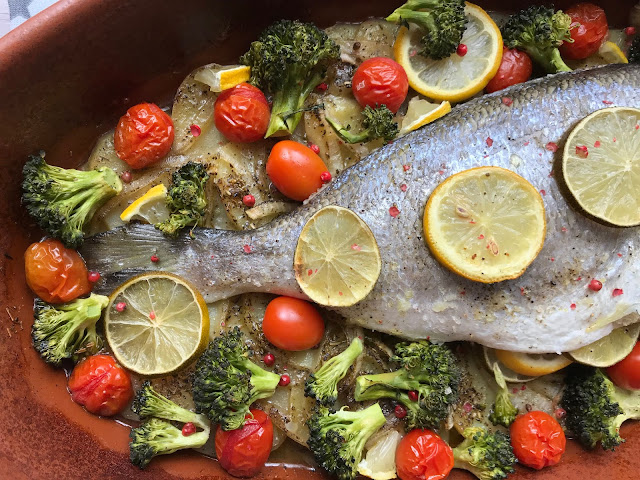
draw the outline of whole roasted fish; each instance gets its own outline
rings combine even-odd
[[[268,292],[303,297],[294,277],[293,254],[302,226],[317,210],[329,204],[351,208],[368,224],[377,239],[383,262],[381,275],[372,293],[357,305],[338,310],[350,322],[410,339],[426,337],[440,341],[466,340],[513,351],[562,352],[582,347],[609,333],[612,328],[636,321],[640,306],[640,261],[636,258],[640,241],[640,230],[611,228],[597,224],[569,206],[554,175],[554,164],[561,152],[554,153],[572,127],[585,116],[606,106],[640,106],[640,66],[619,65],[547,77],[470,101],[439,120],[380,149],[347,170],[298,209],[258,230],[237,232],[199,229],[192,240],[188,235],[172,241],[149,225],[133,225],[95,236],[87,241],[82,251],[90,268],[100,271],[106,279],[105,292],[135,273],[160,269],[174,272],[192,280],[209,302],[244,292]],[[500,166],[517,172],[541,191],[546,208],[547,232],[543,250],[521,278],[490,285],[468,281],[442,267],[430,253],[423,238],[422,212],[430,193],[447,177],[462,170],[483,165]],[[605,286],[597,293],[587,288],[592,277],[601,280]],[[153,252],[161,259],[157,265],[148,260]],[[396,207],[400,213],[392,217],[390,207]]]

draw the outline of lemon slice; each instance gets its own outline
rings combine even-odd
[[[494,372],[494,369],[497,365],[506,381],[512,383],[525,383],[537,378],[537,376],[525,375],[516,372],[509,368],[497,359],[496,354],[494,349],[484,346],[483,347],[483,351],[486,364],[490,372]]]
[[[448,178],[435,189],[427,203],[424,215],[424,230],[427,244],[438,261],[454,272],[468,279],[486,283],[491,283],[516,278],[521,275],[538,254],[543,246],[546,229],[544,205],[540,194],[528,181],[513,172],[499,167],[478,167],[458,173]]]
[[[627,58],[619,46],[615,43],[611,41],[605,41],[602,45],[597,53],[585,59],[579,60],[566,60],[567,65],[574,69],[588,68],[601,65],[614,64],[618,63],[623,64],[629,63]]]
[[[416,96],[412,98],[409,102],[406,115],[403,119],[399,134],[402,135],[419,128],[443,116],[451,111],[451,106],[448,101],[444,101],[439,104],[429,102]]]
[[[615,329],[609,334],[593,343],[568,353],[573,359],[579,362],[596,367],[608,367],[618,362],[627,356],[631,352],[637,341],[640,333],[640,324],[636,323],[628,326]]]
[[[522,352],[512,352],[504,350],[494,350],[495,358],[509,369],[518,374],[528,376],[539,376],[549,374],[558,371],[572,363],[572,360],[563,355],[553,353],[537,354]]]
[[[584,212],[593,219],[611,226],[627,227],[640,225],[640,110],[633,108],[614,107],[598,110],[581,121],[569,135],[563,151],[562,168],[564,182],[574,199]]]
[[[482,8],[470,3],[466,3],[465,11],[467,20],[467,27],[461,41],[467,48],[467,52],[463,57],[455,53],[446,59],[434,60],[418,54],[422,31],[414,25],[401,28],[394,44],[394,58],[405,69],[411,87],[424,96],[437,100],[445,100],[456,102],[464,100],[481,91],[496,73],[500,65],[503,49],[503,44],[500,30],[492,19]]]
[[[381,270],[381,260],[377,243],[369,227],[353,211],[337,206],[328,206],[315,213],[304,226],[297,243],[294,259],[294,270],[297,282],[304,293],[315,302],[321,305],[339,307],[351,306],[363,299],[373,289]]]
[[[250,67],[243,65],[238,65],[234,66],[224,66],[226,67],[212,66],[198,71],[194,77],[197,81],[207,84],[213,92],[219,92],[233,87],[241,83],[249,81],[250,75]]]
[[[151,188],[144,194],[132,202],[120,215],[120,219],[125,222],[129,222],[133,220],[137,220],[151,224],[155,224],[163,221],[169,218],[170,213],[167,207],[166,202],[167,189],[165,185],[160,184]]]
[[[403,436],[396,430],[390,430],[386,433],[375,440],[375,441],[368,449],[365,456],[358,465],[358,473],[374,480],[389,480],[397,478],[396,471],[395,453],[398,445]]]
[[[116,358],[124,367],[141,375],[152,376],[175,372],[196,358],[206,347],[209,337],[209,316],[206,303],[200,293],[184,279],[173,274],[165,272],[153,272],[134,277],[117,288],[110,297],[110,302],[105,312],[104,325],[106,338]]]

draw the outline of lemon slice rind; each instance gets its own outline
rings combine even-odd
[[[427,101],[416,96],[411,99],[408,105],[407,113],[403,119],[399,134],[404,135],[438,119],[445,115],[451,111],[451,105],[449,101],[444,101],[439,104],[435,104]]]
[[[204,68],[197,72],[194,78],[197,81],[204,83],[210,87],[211,91],[216,92],[221,92],[249,80],[250,76],[250,67],[245,65],[236,65],[232,66],[227,66],[219,68]]]
[[[586,346],[568,353],[575,361],[596,367],[608,367],[618,362],[626,357],[632,350],[638,339],[640,332],[640,323],[636,323],[631,325],[615,329],[606,336]]]
[[[169,211],[166,205],[167,188],[164,184],[160,184],[151,188],[141,196],[132,202],[121,214],[120,219],[125,222],[137,220],[153,224],[166,220],[169,216]]]

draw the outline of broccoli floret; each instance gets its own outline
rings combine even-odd
[[[270,397],[275,391],[280,379],[280,375],[264,370],[248,359],[248,349],[243,340],[243,336],[239,328],[236,327],[213,340],[197,362],[193,380],[193,396],[197,412],[205,414],[211,420],[220,424],[223,430],[233,430],[243,426],[251,404],[256,400]]]
[[[640,63],[640,34],[633,39],[633,40],[629,48],[627,56],[629,63]]]
[[[163,222],[154,225],[165,234],[171,236],[177,236],[180,230],[188,226],[195,227],[204,217],[207,202],[206,201],[205,186],[209,176],[205,165],[193,162],[189,162],[173,173],[171,186],[168,191],[166,201],[171,216]]]
[[[96,330],[96,323],[99,319],[102,311],[110,301],[107,296],[92,294],[87,298],[77,299],[64,304],[53,305],[36,298],[34,309],[34,321],[31,333],[34,347],[40,354],[46,362],[57,365],[61,363],[63,359],[70,358],[76,361],[85,353],[95,353],[100,349],[102,342]]]
[[[305,395],[311,397],[315,398],[317,402],[323,405],[332,405],[336,402],[338,395],[338,391],[337,386],[340,380],[343,379],[350,367],[363,350],[363,342],[356,336],[350,344],[348,348],[336,356],[331,358],[323,364],[317,372],[310,374],[305,385]]]
[[[561,11],[554,12],[553,8],[534,5],[511,16],[503,28],[502,32],[504,44],[510,48],[516,48],[524,51],[548,73],[571,70],[562,59],[558,47],[564,42],[573,42],[570,35],[572,24],[571,17]]]
[[[350,144],[364,142],[381,138],[388,142],[394,139],[399,130],[393,114],[384,104],[375,108],[367,106],[362,110],[364,130],[358,134],[354,134],[349,131],[350,126],[344,127],[337,122],[328,117],[325,118],[331,126],[342,140]]]
[[[386,419],[378,403],[363,410],[353,412],[345,410],[346,407],[336,412],[324,407],[319,407],[308,421],[309,433],[308,445],[316,460],[325,470],[334,475],[340,480],[353,480],[357,474],[357,466],[361,459],[364,447],[369,437],[385,424]]]
[[[507,427],[514,421],[518,413],[518,409],[513,405],[504,376],[499,366],[495,364],[493,369],[496,382],[499,388],[493,408],[493,409],[488,419],[495,425],[501,425]]]
[[[421,39],[421,54],[437,60],[448,57],[455,52],[462,39],[463,34],[466,28],[466,21],[464,9],[465,5],[464,0],[409,0],[386,18],[387,21],[396,23],[405,22],[414,23],[424,31],[424,35]]]
[[[83,229],[98,209],[110,198],[121,192],[123,183],[112,169],[105,167],[89,171],[82,171],[74,169],[67,169],[47,164],[42,156],[31,156],[23,168],[22,203],[40,227],[53,237],[59,239],[69,248],[78,248],[84,240]]]
[[[403,404],[407,411],[406,421],[408,429],[419,428],[437,428],[440,423],[448,414],[451,406],[457,399],[461,373],[457,365],[457,360],[447,346],[432,344],[427,341],[421,341],[408,344],[404,343],[396,345],[396,353],[392,360],[402,365],[399,370],[388,373],[361,376],[356,379],[355,400],[360,401],[387,398],[395,399]]]
[[[257,41],[252,42],[248,52],[240,58],[240,62],[251,67],[251,82],[268,94],[273,96],[273,101],[270,120],[265,137],[290,134],[294,131],[302,116],[305,101],[313,89],[322,82],[328,65],[339,58],[339,48],[335,42],[328,37],[326,33],[310,23],[304,23],[297,21],[281,20],[266,28]]]
[[[640,392],[626,390],[618,387],[609,380],[601,370],[581,365],[575,367],[568,372],[565,389],[560,404],[566,412],[566,426],[585,447],[593,448],[600,442],[603,449],[612,450],[624,441],[619,434],[620,425],[627,419],[640,419]]]
[[[501,432],[491,432],[481,427],[469,427],[463,431],[464,441],[453,449],[454,459],[454,468],[467,470],[481,480],[502,480],[515,471],[514,466],[516,462],[509,436]]]

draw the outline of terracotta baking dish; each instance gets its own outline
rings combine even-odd
[[[150,478],[159,479],[228,478],[215,461],[191,452],[155,460],[145,472],[133,467],[128,460],[128,428],[113,421],[91,416],[72,402],[67,392],[65,372],[46,367],[29,344],[33,297],[25,285],[22,256],[27,245],[41,236],[19,205],[19,189],[22,165],[27,154],[46,149],[50,161],[72,167],[83,162],[99,134],[108,129],[129,106],[144,100],[167,104],[183,77],[195,66],[214,61],[222,64],[232,62],[266,24],[282,17],[312,20],[324,27],[336,21],[354,21],[387,13],[402,1],[351,0],[297,1],[275,0],[253,1],[181,0],[63,0],[0,40],[0,245],[0,478],[23,479],[109,479]],[[640,467],[640,423],[631,423],[622,430],[628,441],[614,453],[587,452],[572,443],[560,466],[539,473],[521,469],[514,479],[636,479]],[[267,467],[258,478],[324,478],[321,474],[285,465]],[[603,2],[612,24],[623,27],[634,0]],[[479,1],[487,9],[527,2]],[[458,472],[450,478],[468,478]]]

